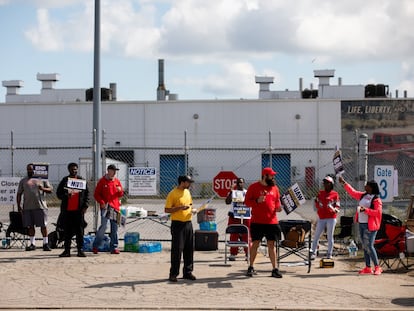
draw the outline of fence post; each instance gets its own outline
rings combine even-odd
[[[11,138],[10,136],[11,142],[10,148],[11,152],[11,176],[14,177],[14,134],[12,130],[11,132]]]
[[[365,132],[359,135],[358,148],[358,189],[364,189],[364,187],[367,181],[368,168],[368,136]]]

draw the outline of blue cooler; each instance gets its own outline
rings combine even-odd
[[[203,231],[216,231],[217,229],[217,225],[215,221],[206,221],[199,223],[200,230]]]

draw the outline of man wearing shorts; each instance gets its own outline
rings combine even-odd
[[[258,248],[263,238],[266,237],[269,256],[272,266],[272,271],[271,276],[277,278],[283,278],[276,266],[276,251],[275,242],[280,239],[281,233],[277,216],[277,212],[281,211],[280,193],[278,188],[275,183],[275,177],[276,173],[271,167],[267,167],[262,170],[262,175],[261,180],[254,183],[249,186],[245,197],[245,204],[252,208],[252,214],[250,226],[251,236],[252,241],[250,263],[246,275],[252,277],[255,272],[253,265],[256,257]]]
[[[45,199],[45,194],[53,191],[52,187],[48,181],[36,178],[33,178],[34,174],[34,164],[27,164],[27,176],[22,179],[19,184],[16,198],[18,209],[22,214],[23,227],[28,227],[28,232],[30,240],[30,245],[26,247],[26,251],[32,251],[36,249],[35,242],[35,227],[40,227],[43,238],[43,250],[47,252],[51,250],[48,244],[47,221],[47,213],[48,211]],[[23,207],[22,204],[22,195],[23,197]]]

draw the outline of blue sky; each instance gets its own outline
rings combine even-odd
[[[381,83],[389,85],[393,95],[398,88],[400,96],[405,89],[411,98],[414,94],[414,0],[293,0],[101,0],[101,85],[107,88],[112,81],[118,84],[118,100],[155,100],[158,81],[158,59],[165,59],[165,80],[167,89],[178,95],[180,99],[216,99],[258,98],[258,87],[254,82],[255,75],[275,76],[271,90],[298,90],[299,78],[303,77],[304,87],[317,86],[317,79],[312,76],[315,69],[335,69],[335,77],[330,84],[336,84],[339,76],[345,84],[358,84]],[[55,88],[88,88],[93,86],[93,38],[94,0],[0,0],[0,24],[2,30],[0,56],[0,80],[24,80],[20,94],[38,94],[42,85],[36,78],[36,73],[58,73],[61,77]],[[6,88],[0,87],[0,102],[4,102]]]

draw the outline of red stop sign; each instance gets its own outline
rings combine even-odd
[[[216,194],[220,197],[225,198],[236,182],[238,177],[231,171],[221,171],[214,177],[213,182],[213,189]]]

